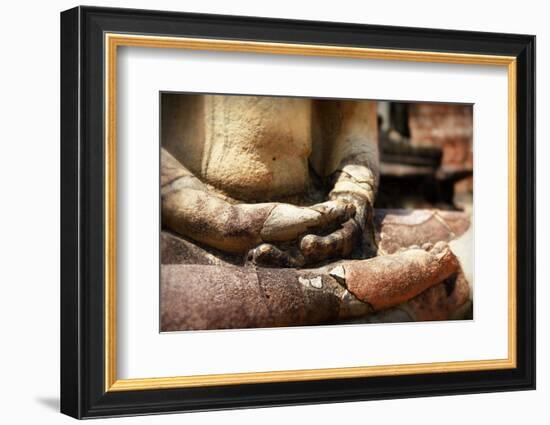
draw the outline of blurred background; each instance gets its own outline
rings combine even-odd
[[[470,213],[472,206],[473,184],[473,106],[462,104],[434,103],[411,103],[379,101],[378,106],[381,180],[375,206],[379,208],[435,208],[447,210],[460,210]]]

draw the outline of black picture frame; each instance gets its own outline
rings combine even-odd
[[[284,405],[306,404],[535,389],[535,37],[530,35],[474,32],[229,16],[123,9],[77,7],[61,13],[61,412],[77,418],[82,418]],[[105,32],[150,34],[171,36],[390,49],[514,56],[517,61],[517,194],[517,335],[516,339],[517,367],[510,369],[288,382],[111,392],[105,391],[104,288],[105,255],[104,216],[105,199],[104,104],[104,36]]]

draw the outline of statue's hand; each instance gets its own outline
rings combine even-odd
[[[355,204],[341,200],[333,200],[307,208],[281,204],[280,211],[274,210],[271,216],[272,220],[267,220],[264,229],[268,229],[271,233],[268,238],[264,234],[262,238],[265,242],[249,252],[248,259],[254,263],[267,266],[288,267],[301,267],[305,265],[316,263],[328,258],[344,258],[349,256],[356,245],[361,233],[360,228],[354,217],[356,216],[356,209]],[[276,222],[278,226],[273,226],[270,221]],[[276,239],[273,235],[277,235]]]
[[[165,227],[179,234],[214,248],[233,254],[243,254],[254,248],[267,244],[252,257],[265,258],[269,259],[268,263],[281,264],[283,255],[278,256],[279,260],[272,260],[276,246],[296,253],[294,262],[288,261],[294,265],[306,262],[302,254],[297,251],[301,236],[314,233],[327,234],[335,230],[357,213],[355,207],[350,203],[333,200],[307,207],[302,207],[283,203],[233,204],[218,196],[166,151],[162,149],[162,222]],[[265,246],[275,247],[266,251]]]
[[[356,225],[356,229],[358,233],[357,237],[360,242],[361,249],[363,258],[368,258],[376,256],[377,250],[375,234],[374,213],[374,209],[370,201],[365,197],[358,196],[352,193],[333,193],[330,199],[338,200],[341,202],[351,204],[355,207],[356,214],[352,217]]]
[[[355,207],[351,204],[337,200],[333,200],[307,207],[299,207],[291,204],[277,203],[270,212],[263,224],[260,234],[262,241],[270,243],[291,242],[297,241],[301,236],[313,232],[321,232],[330,230],[338,227],[339,225],[353,217],[356,212]]]
[[[361,258],[369,258],[375,256],[377,250],[375,238],[373,215],[374,211],[368,200],[351,194],[345,193],[332,195],[332,199],[339,202],[352,206],[355,212],[349,220],[345,222],[337,229],[328,234],[323,235],[313,234],[309,234],[303,237],[300,242],[300,252],[303,256],[306,264],[317,263],[324,260],[332,258],[349,258],[355,249]]]
[[[375,251],[370,243],[374,244],[374,225],[372,220],[373,214],[373,210],[367,199],[347,194],[333,194],[332,199],[339,202],[352,206],[355,211],[352,217],[341,225],[341,227],[326,235],[309,234],[303,237],[300,243],[300,251],[309,263],[319,262],[331,258],[349,258],[355,248],[362,258],[373,256]]]
[[[358,246],[358,242],[360,239],[360,230],[355,220],[352,218],[347,221],[338,229],[327,235],[308,234],[302,238],[299,245],[301,254],[303,255],[307,263],[317,263],[324,260],[332,258],[348,258],[351,254],[354,248]]]

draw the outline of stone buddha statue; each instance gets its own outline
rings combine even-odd
[[[310,99],[266,96],[162,94],[161,151],[162,227],[203,248],[242,260],[242,264],[298,270],[300,285],[304,282],[316,291],[318,285],[332,288],[338,299],[346,299],[345,318],[359,302],[359,314],[375,310],[383,310],[408,300],[459,271],[459,263],[445,242],[421,244],[389,255],[377,256],[373,220],[373,206],[379,182],[379,160],[376,101]],[[196,325],[175,325],[166,327],[172,329],[192,328]],[[458,305],[464,302],[464,290],[459,301],[452,301]],[[188,323],[183,322],[167,318],[167,323]],[[187,310],[194,307],[182,298]],[[299,270],[315,270],[315,276]]]
[[[189,95],[163,95],[163,109],[168,111],[162,122],[162,219],[165,226],[177,233],[211,247],[237,255],[248,255],[254,262],[276,266],[302,266],[334,258],[373,256],[375,252],[371,228],[373,203],[378,183],[378,144],[376,103],[369,101],[343,101],[251,96]]]

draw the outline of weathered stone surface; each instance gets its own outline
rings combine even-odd
[[[214,329],[305,325],[349,322],[358,323],[374,323],[416,320],[438,320],[471,318],[471,302],[468,298],[469,290],[467,281],[459,274],[449,293],[449,283],[437,283],[428,275],[430,283],[415,281],[412,292],[407,289],[407,281],[404,287],[394,287],[399,293],[397,297],[387,293],[392,287],[386,288],[387,268],[383,265],[384,257],[367,260],[337,262],[319,269],[268,269],[230,266],[244,264],[244,258],[202,248],[164,230],[161,236],[162,265],[161,273],[162,330]],[[464,213],[439,212],[435,219],[432,211],[408,211],[377,211],[377,224],[383,249],[397,251],[405,246],[417,245],[426,250],[432,249],[434,244],[425,240],[449,239],[462,234],[469,223]],[[375,289],[374,306],[381,311],[373,315],[369,304],[361,302],[342,285],[351,277],[344,269],[351,270],[349,264],[367,263],[373,260],[381,263],[376,268],[385,270],[384,277],[376,281],[374,270],[362,265],[367,284],[381,285],[381,291]],[[380,305],[375,298],[394,297],[390,309],[383,301]],[[409,233],[417,226],[424,227],[424,232],[412,232],[413,238]],[[332,277],[328,276],[331,270],[341,271]],[[466,239],[464,249],[470,249]],[[445,219],[445,225],[441,224],[440,219]]]
[[[162,223],[165,228],[210,247],[234,254],[243,254],[263,243],[299,243],[302,236],[313,233],[326,236],[351,216],[340,221],[337,207],[331,206],[320,212],[317,207],[352,197],[356,202],[346,201],[342,210],[355,206],[354,218],[360,227],[364,225],[366,204],[373,205],[379,178],[378,138],[376,105],[374,101],[330,100],[264,96],[182,95],[164,94],[162,98],[162,149],[161,168],[162,194]],[[305,263],[309,264],[345,254],[346,248],[331,249],[328,241],[321,241],[325,250],[312,261],[305,258]],[[349,231],[337,237],[353,246]],[[330,181],[332,190],[325,185]]]
[[[232,264],[239,265],[243,263],[243,259],[236,256],[231,256],[220,251],[199,247],[196,243],[190,242],[172,233],[163,230],[161,233],[160,248],[161,254],[160,256],[162,264],[185,264],[208,265],[230,265]]]
[[[420,246],[427,242],[434,243],[441,241],[450,241],[462,235],[471,226],[467,213],[433,210],[379,210],[375,211],[375,224],[379,250],[379,255],[390,254],[395,252],[401,248],[416,245]],[[194,243],[188,242],[183,238],[163,230],[161,240],[161,260],[163,264],[218,264],[226,262],[234,264],[243,264],[243,256],[237,255],[233,256],[204,247],[199,247]],[[221,261],[215,257],[221,257]]]
[[[469,302],[469,285],[461,272],[451,276],[443,282],[430,288],[402,305],[401,308],[406,311],[415,321],[430,321],[468,318],[464,317],[468,312],[460,309]]]
[[[266,269],[258,268],[257,273],[261,288],[267,299],[274,322],[274,326],[290,326],[325,323],[338,319],[340,308],[340,301],[334,290],[335,288],[327,276],[311,275],[306,280],[293,269]]]
[[[470,297],[470,291],[469,284],[460,270],[459,273],[451,276],[442,282],[435,285],[407,301],[394,307],[392,307],[357,318],[345,322],[347,323],[392,323],[418,321],[466,320],[471,320],[473,317],[473,303]]]
[[[162,174],[162,224],[166,228],[198,243],[190,243],[172,234],[163,233],[161,243],[163,265],[161,270],[162,320],[164,330],[239,328],[328,323],[368,314],[371,301],[377,310],[408,300],[449,275],[433,264],[433,243],[455,239],[470,226],[465,216],[431,211],[377,211],[376,227],[380,249],[377,258],[350,263],[351,274],[347,273],[345,261],[330,264],[344,268],[343,276],[331,277],[325,269],[255,269],[251,267],[232,267],[228,264],[244,265],[247,252],[254,257],[286,259],[277,265],[298,267],[350,256],[363,259],[367,240],[372,242],[371,209],[379,180],[379,162],[376,102],[344,100],[318,100],[262,96],[162,95]],[[447,292],[445,302],[441,290],[426,291],[416,302],[408,301],[407,316],[438,317],[463,300],[455,282],[456,296]],[[353,203],[354,216],[329,206],[327,212],[315,210],[326,197]],[[409,252],[386,256],[412,244],[424,247]],[[369,303],[359,301],[344,285],[364,297]],[[385,309],[385,317],[397,317]],[[429,280],[421,280],[424,272]],[[394,267],[387,263],[395,260]]]
[[[468,318],[469,289],[466,281],[457,270],[445,281],[447,267],[443,264],[436,271],[428,266],[424,273],[427,280],[418,279],[413,275],[405,277],[412,267],[406,265],[407,259],[418,256],[420,250],[411,250],[409,256],[402,253],[389,256],[404,263],[404,269],[394,274],[391,266],[382,277],[377,274],[377,270],[387,266],[388,257],[380,257],[370,260],[340,262],[334,269],[345,271],[333,278],[326,267],[306,270],[203,265],[162,265],[161,270],[161,331],[296,326],[341,323],[369,323],[457,319]],[[446,251],[437,260],[449,262]],[[417,267],[418,258],[413,261]],[[429,284],[431,278],[437,280]]]
[[[214,248],[230,253],[241,254],[261,243],[260,231],[267,216],[273,208],[273,204],[251,204],[233,205],[222,199],[206,191],[189,188],[181,188],[177,190],[162,195],[162,225],[177,233]]]
[[[308,172],[307,159],[311,151],[310,119],[311,115],[311,100],[303,98],[290,98],[263,96],[238,96],[208,95],[196,96],[164,95],[163,101],[166,113],[162,118],[163,144],[177,159],[191,170],[197,177],[228,195],[244,201],[256,202],[274,197],[291,195],[304,192],[308,182]]]
[[[296,239],[299,235],[339,224],[351,218],[356,211],[353,205],[335,201],[326,201],[326,202],[308,207],[299,207],[288,204],[276,204],[264,222],[260,234],[263,242],[284,241],[288,241]]]
[[[440,241],[450,241],[462,235],[470,226],[468,215],[462,212],[434,210],[389,210],[377,209],[375,215],[375,224],[379,251],[379,255],[390,254],[394,253],[403,247],[414,245],[421,245],[428,242],[433,243]]]
[[[329,277],[325,276],[321,278],[322,284],[304,284],[296,270],[292,269],[256,269],[249,267],[239,267],[196,265],[164,265],[161,269],[161,330],[165,331],[295,326],[328,323],[337,320],[340,314],[340,299],[334,291],[335,287],[333,282],[328,282]]]
[[[341,228],[325,236],[319,236],[311,234],[307,235],[301,239],[300,246],[301,253],[309,260],[314,263],[333,258],[349,258],[349,255],[360,240],[361,231],[356,221],[351,219],[342,224]]]
[[[421,249],[410,249],[399,253],[381,256],[366,260],[344,262],[343,267],[345,271],[345,285],[359,300],[369,303],[376,311],[395,306],[408,300],[459,271],[459,262],[444,242],[439,242],[428,251]]]
[[[206,329],[219,329],[235,327],[243,327],[247,324],[259,324],[269,319],[269,311],[262,298],[256,275],[243,268],[231,268],[201,265],[203,266],[161,266],[161,331],[191,330]],[[241,308],[246,300],[252,300],[246,309]]]
[[[358,318],[347,321],[345,322],[357,324],[364,323],[393,323],[419,321],[466,320],[473,318],[473,304],[468,295],[468,284],[460,272],[458,275],[444,281],[430,288],[408,301],[397,306],[386,309]]]

